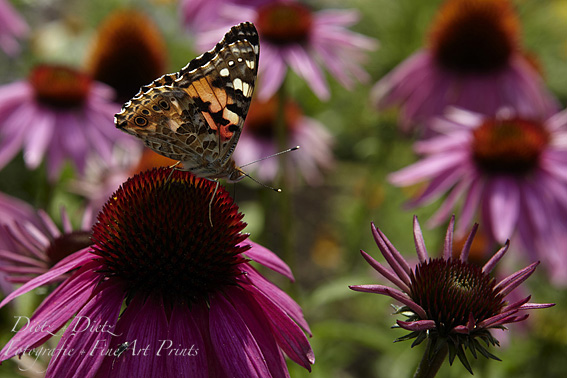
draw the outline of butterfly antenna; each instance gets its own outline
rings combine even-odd
[[[286,150],[261,158],[243,165],[242,164],[240,168],[245,167],[258,162],[286,153],[296,150],[300,148],[300,146],[295,146],[297,147],[290,148]],[[249,177],[254,181],[258,182],[257,181],[251,177],[247,175]],[[260,184],[269,188],[269,187],[261,183],[258,184]],[[277,191],[279,190],[273,189]]]
[[[264,187],[272,190],[279,193],[283,191],[279,188],[274,188],[263,183],[257,180],[248,174],[244,172],[241,171],[245,176],[251,179],[251,180]]]

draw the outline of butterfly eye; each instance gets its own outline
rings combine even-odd
[[[146,126],[148,122],[147,122],[146,118],[139,116],[135,118],[134,121],[136,125],[142,127]]]
[[[169,110],[169,103],[165,100],[160,100],[159,103],[158,103],[161,108],[165,110]]]

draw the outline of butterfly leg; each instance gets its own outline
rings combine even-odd
[[[215,189],[209,203],[209,219],[211,226],[212,227],[213,227],[212,216],[212,203],[214,199],[217,192],[219,185],[219,181],[217,180],[213,180],[217,182],[216,183]]]
[[[168,167],[169,169],[170,167],[171,171],[165,182],[167,183],[171,177],[173,173],[176,169],[176,167],[182,162],[180,161],[179,161],[174,164]]]

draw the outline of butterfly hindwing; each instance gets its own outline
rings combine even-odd
[[[250,23],[243,23],[232,28],[214,48],[193,60],[179,72],[162,76],[149,85],[143,86],[138,94],[124,106],[121,112],[116,114],[115,121],[118,128],[142,139],[147,146],[163,155],[182,162],[185,169],[207,177],[223,177],[222,168],[230,159],[239,138],[250,103],[258,67],[258,37],[255,27]]]

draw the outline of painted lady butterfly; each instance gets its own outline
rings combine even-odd
[[[189,171],[200,177],[216,180],[221,178],[233,182],[241,180],[246,174],[235,163],[231,156],[239,139],[251,100],[258,69],[259,49],[259,40],[256,28],[252,23],[243,23],[233,27],[213,49],[194,59],[177,73],[167,74],[142,87],[138,94],[125,104],[120,112],[115,115],[115,123],[117,128],[141,139],[150,148],[160,154],[180,162],[184,166],[178,169]]]

